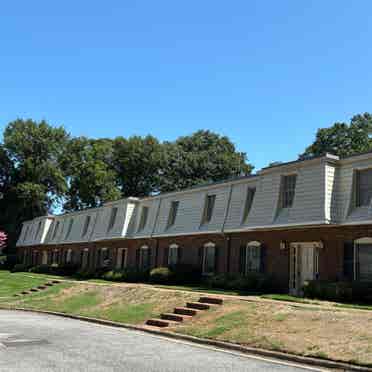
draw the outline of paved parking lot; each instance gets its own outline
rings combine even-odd
[[[38,372],[45,371],[87,371],[91,372],[128,371],[157,371],[162,372],[201,371],[205,372],[226,371],[287,371],[296,372],[305,371],[302,368],[280,364],[221,351],[166,339],[139,332],[88,323],[80,321],[58,317],[24,312],[6,311],[0,310],[0,371]]]

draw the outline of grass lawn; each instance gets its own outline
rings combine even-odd
[[[351,312],[346,309],[320,309],[309,306],[287,304],[228,300],[223,306],[208,312],[191,322],[174,327],[173,331],[185,334],[235,343],[255,347],[292,353],[300,355],[311,356],[368,365],[372,365],[372,313],[364,312]]]
[[[0,300],[4,297],[10,297],[14,295],[23,291],[42,284],[48,281],[42,276],[35,278],[31,278],[23,273],[11,273],[8,271],[0,271]]]
[[[46,310],[93,317],[131,324],[141,324],[147,319],[153,317],[158,317],[163,312],[171,311],[175,306],[184,306],[187,301],[196,301],[199,297],[197,294],[174,291],[162,291],[149,287],[134,285],[123,286],[111,285],[94,285],[94,283],[64,282],[49,289],[36,293],[18,298],[14,297],[2,302],[1,305],[7,307],[21,307],[25,308]]]

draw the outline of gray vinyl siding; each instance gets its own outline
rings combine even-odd
[[[223,224],[227,206],[228,196],[230,189],[230,185],[223,185],[225,186],[205,189],[201,190],[197,190],[172,196],[170,195],[162,198],[157,223],[155,228],[154,235],[179,235],[191,233],[215,231],[221,231]],[[211,221],[202,225],[201,223],[207,195],[216,195]],[[172,201],[179,201],[178,210],[174,225],[168,228],[168,218]]]
[[[293,206],[290,208],[288,216],[287,223],[291,224],[296,223],[303,223],[316,221],[319,222],[325,220],[325,210],[324,206],[325,200],[325,182],[324,178],[325,166],[323,162],[322,163],[298,169],[297,174],[297,178]]]
[[[253,215],[253,211],[257,202],[258,184],[257,178],[250,180],[243,183],[234,184],[232,190],[230,204],[225,226],[225,230],[227,230],[249,225],[251,221]],[[244,224],[242,224],[243,213],[245,205],[248,187],[252,188],[256,187],[256,191],[250,212]]]
[[[132,215],[133,222],[129,224],[128,233],[127,235],[131,237],[138,238],[145,237],[143,238],[151,237],[152,233],[153,233],[154,225],[158,211],[160,199],[144,199],[138,203]],[[138,231],[142,210],[143,205],[144,206],[149,208],[148,213],[146,224],[142,230]]]
[[[355,186],[355,171],[372,167],[372,163],[371,159],[365,159],[352,162],[348,161],[343,162],[339,168],[337,183],[338,184],[336,198],[338,202],[337,222],[358,222],[367,221],[372,219],[372,210],[370,206],[364,207],[356,207],[354,199]]]

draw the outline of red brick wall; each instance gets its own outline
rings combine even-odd
[[[163,266],[165,261],[165,253],[170,244],[177,244],[182,250],[182,256],[181,263],[186,263],[192,265],[200,265],[199,248],[209,241],[215,243],[218,250],[217,272],[222,273],[230,272],[235,273],[239,272],[240,247],[253,240],[260,241],[266,249],[265,271],[273,275],[281,286],[287,287],[289,279],[289,249],[280,250],[280,241],[292,242],[323,241],[325,247],[320,251],[319,262],[320,279],[338,280],[342,278],[343,272],[343,250],[344,242],[367,236],[372,236],[372,225],[346,226],[296,229],[247,232],[240,232],[228,234],[206,234],[148,239],[120,239],[86,243],[58,245],[48,245],[18,248],[18,253],[21,258],[24,250],[39,251],[39,264],[41,263],[42,251],[46,250],[51,253],[56,248],[62,253],[71,247],[75,253],[75,258],[80,257],[80,253],[85,247],[90,249],[90,267],[95,267],[98,249],[105,247],[109,249],[113,266],[115,265],[118,248],[128,248],[127,265],[133,268],[136,264],[136,250],[146,244],[152,251],[151,267]]]

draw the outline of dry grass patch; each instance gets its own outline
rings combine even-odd
[[[177,332],[203,337],[232,342],[255,347],[283,351],[303,355],[367,364],[372,364],[372,313],[361,311],[357,312],[344,309],[321,309],[298,305],[265,303],[250,303],[242,301],[226,301],[224,305],[213,312],[209,312],[193,322],[178,326],[173,329]]]
[[[159,316],[163,312],[167,312],[172,311],[175,306],[184,306],[187,301],[194,301],[198,299],[197,294],[174,291],[161,291],[148,287],[135,285],[119,286],[106,286],[78,283],[64,284],[42,293],[20,299],[13,300],[8,304],[11,306],[18,306],[36,309],[40,309],[101,318],[120,322],[136,324],[143,323],[147,318]]]

